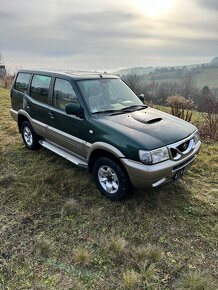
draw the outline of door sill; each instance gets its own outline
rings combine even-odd
[[[85,168],[88,168],[88,163],[87,163],[71,154],[56,146],[47,141],[43,140],[39,140],[40,145],[46,148],[62,157],[78,166]]]

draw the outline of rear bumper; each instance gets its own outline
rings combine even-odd
[[[200,140],[196,145],[194,150],[187,156],[181,160],[177,161],[172,160],[168,160],[154,165],[146,165],[140,162],[135,161],[123,158],[120,159],[126,170],[128,174],[133,187],[138,188],[142,188],[157,187],[173,179],[177,171],[181,169],[185,168],[191,164],[195,159],[199,151],[201,146]]]

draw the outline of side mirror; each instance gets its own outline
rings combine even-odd
[[[144,98],[145,98],[144,94],[141,94],[138,96],[141,101],[144,102]]]
[[[77,103],[70,103],[66,105],[65,110],[68,115],[75,115],[81,118],[85,117],[84,116],[84,111],[82,107]]]

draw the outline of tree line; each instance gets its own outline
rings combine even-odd
[[[169,106],[172,114],[178,117],[190,122],[192,118],[194,109],[202,113],[204,122],[199,125],[201,129],[201,133],[211,140],[218,140],[218,94],[206,85],[201,88],[196,87],[192,74],[189,71],[178,81],[171,82],[171,81],[158,82],[151,78],[149,82],[143,80],[143,77],[133,73],[122,76],[121,77],[124,81],[138,96],[142,94],[144,95],[144,102],[150,104],[165,106]]]

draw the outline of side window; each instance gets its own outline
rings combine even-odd
[[[47,104],[48,102],[49,86],[50,88],[51,77],[43,75],[34,75],[33,79],[32,80],[30,91],[30,96],[31,96],[36,100]]]
[[[30,78],[31,74],[27,73],[19,73],[16,80],[15,85],[15,89],[19,91],[24,92],[26,93],[27,91]]]
[[[62,79],[56,78],[54,87],[53,102],[53,106],[58,108],[62,110],[65,110],[66,105],[70,103],[79,103],[74,90],[70,82],[66,80]]]

